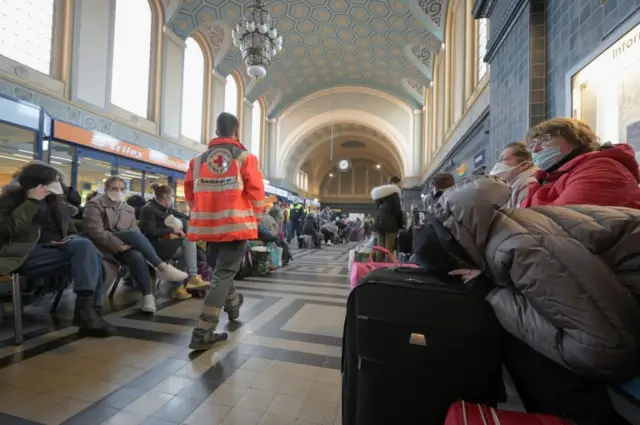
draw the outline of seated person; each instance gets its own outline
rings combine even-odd
[[[334,223],[328,222],[320,226],[320,231],[324,238],[324,242],[331,247],[333,245],[333,241],[337,240],[338,236],[338,227]]]
[[[311,211],[306,216],[304,220],[303,230],[303,234],[312,236],[314,243],[314,247],[318,249],[321,248],[321,245],[318,220],[315,213]]]
[[[105,183],[105,194],[100,195],[86,204],[83,219],[83,228],[88,237],[105,253],[112,255],[120,263],[126,266],[133,277],[143,295],[140,309],[150,313],[156,312],[155,299],[152,293],[152,281],[148,269],[147,262],[157,270],[157,278],[172,282],[185,280],[188,275],[163,261],[156,253],[148,239],[139,231],[133,208],[124,202],[124,198],[126,191],[126,182],[119,176],[110,176]]]
[[[278,212],[275,207],[271,204],[266,204],[263,212],[259,220],[259,224],[263,226],[268,232],[272,233],[277,236],[278,228],[276,219],[278,215]]]
[[[616,416],[606,390],[606,381],[630,378],[638,373],[640,344],[640,268],[640,211],[628,208],[576,205],[560,207],[501,208],[510,199],[511,191],[507,183],[499,177],[481,177],[467,184],[445,192],[433,207],[433,215],[467,254],[470,266],[452,272],[471,285],[484,278],[494,285],[482,294],[507,332],[504,342],[504,362],[527,410],[561,416],[578,423],[611,425],[623,423]]]
[[[25,166],[20,172],[17,183],[6,187],[0,197],[0,274],[4,275],[16,272],[25,277],[39,278],[51,276],[68,276],[73,280],[76,299],[74,316],[72,324],[80,329],[80,334],[86,336],[107,337],[115,334],[115,329],[100,316],[103,296],[102,265],[102,255],[90,240],[77,235],[59,178],[59,171],[44,163],[34,163]]]
[[[171,207],[174,195],[173,189],[169,186],[156,183],[152,183],[150,187],[154,192],[155,198],[147,202],[141,211],[139,226],[141,231],[151,243],[159,257],[164,261],[170,260],[181,246],[182,252],[180,260],[180,268],[186,270],[188,277],[185,288],[184,281],[175,282],[175,287],[172,293],[174,299],[183,300],[193,297],[186,289],[206,289],[210,284],[206,282],[198,275],[197,260],[197,248],[195,242],[187,240],[183,228],[188,220],[188,218]],[[176,227],[171,227],[172,222],[177,222]]]

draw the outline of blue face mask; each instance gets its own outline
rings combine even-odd
[[[553,146],[547,147],[537,152],[532,152],[532,158],[534,166],[542,170],[546,170],[549,169],[558,163],[565,156],[558,147]]]

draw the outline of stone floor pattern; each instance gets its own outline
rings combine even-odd
[[[230,332],[229,341],[218,348],[194,356],[187,348],[191,332],[202,305],[202,300],[175,301],[160,297],[156,316],[140,314],[132,306],[112,312],[106,317],[118,328],[119,336],[105,340],[77,339],[77,329],[58,323],[48,332],[39,331],[21,347],[7,345],[0,349],[0,425],[177,425],[340,425],[340,364],[343,322],[348,291],[347,260],[352,244],[313,250],[294,250],[295,260],[288,266],[274,272],[269,276],[236,282],[237,288],[245,294],[245,301],[239,323],[220,322]]]

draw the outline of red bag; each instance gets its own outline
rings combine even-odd
[[[462,401],[458,401],[450,407],[446,418],[445,425],[574,425],[570,422],[553,416],[538,414],[533,414],[500,410],[474,403],[470,403]]]
[[[362,278],[363,278],[372,271],[379,268],[394,267],[412,267],[417,268],[417,265],[408,263],[403,264],[396,259],[387,249],[378,246],[374,246],[371,251],[368,261],[364,262],[354,262],[352,266],[350,279],[351,287],[352,289],[356,287]],[[374,262],[374,256],[375,252],[380,252],[386,254],[392,262]]]

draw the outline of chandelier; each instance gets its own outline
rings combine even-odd
[[[250,77],[257,79],[265,77],[269,66],[273,57],[282,49],[283,38],[278,33],[277,29],[270,22],[270,17],[268,12],[263,5],[264,0],[255,0],[254,4],[247,7],[245,16],[232,32],[233,44],[240,49],[245,63],[247,67],[247,72]]]

